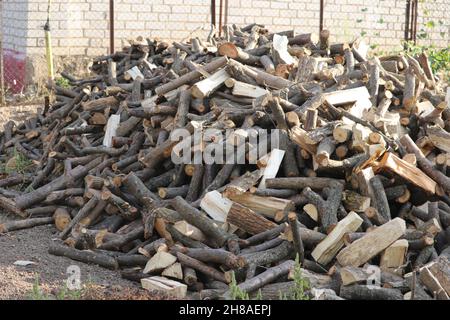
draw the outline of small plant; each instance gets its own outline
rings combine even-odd
[[[83,290],[69,290],[66,284],[63,285],[61,289],[57,290],[55,295],[51,294],[46,294],[41,290],[40,285],[39,276],[37,275],[33,284],[32,292],[30,292],[29,297],[32,300],[80,300],[83,294]]]
[[[302,276],[301,265],[299,261],[299,258],[298,253],[295,260],[294,273],[294,286],[293,290],[292,295],[293,300],[309,300],[309,297],[305,292],[310,289],[310,285],[309,281]]]
[[[231,282],[229,286],[230,291],[232,300],[250,300],[249,295],[249,294],[240,289],[236,281],[234,272],[232,272],[232,277]]]
[[[11,173],[11,171],[15,171],[22,174],[32,165],[32,161],[19,152],[14,147],[13,154],[14,164],[14,168],[10,168],[6,167],[5,170],[7,173]]]
[[[310,289],[310,284],[308,280],[303,277],[301,269],[301,265],[299,261],[299,257],[297,253],[295,261],[293,275],[293,279],[294,285],[290,292],[283,294],[280,290],[280,300],[309,300],[309,295],[305,292]]]
[[[69,88],[71,87],[70,83],[68,79],[64,78],[60,77],[62,78],[57,78],[55,81],[56,85],[61,87],[64,88]]]
[[[56,294],[56,299],[59,300],[80,300],[82,296],[82,290],[70,290],[68,289],[66,283]]]
[[[39,277],[38,274],[35,278],[35,281],[34,281],[32,290],[29,296],[31,300],[49,300],[48,296],[42,292],[39,281]]]
[[[420,55],[423,51],[428,55],[431,67],[434,73],[443,72],[445,77],[450,81],[450,46],[441,49],[433,46],[425,46],[417,45],[412,42],[404,42],[405,52],[411,55],[411,56],[415,56]]]

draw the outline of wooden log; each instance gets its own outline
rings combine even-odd
[[[443,188],[446,192],[450,192],[450,178],[447,177],[439,171],[433,168],[432,163],[425,157],[423,153],[411,139],[409,135],[405,135],[399,140],[405,147],[408,152],[415,154],[419,167],[431,178]]]
[[[368,233],[363,237],[355,241],[340,252],[337,256],[337,261],[343,266],[351,265],[356,267],[361,265],[385,249],[397,240],[404,234],[406,230],[405,221],[400,218],[396,218]]]
[[[17,220],[6,222],[0,224],[0,234],[5,233],[12,231],[30,228],[32,228],[36,226],[43,225],[52,224],[54,221],[53,217],[44,217],[40,218],[30,218],[23,220]]]
[[[344,245],[344,235],[350,232],[355,232],[359,228],[363,220],[355,212],[351,212],[349,215],[339,222],[330,233],[314,250],[311,254],[316,261],[321,264],[324,265],[328,264],[336,255],[339,251]]]
[[[223,84],[230,76],[225,69],[221,69],[209,77],[197,83],[192,87],[191,91],[193,97],[198,98],[204,98],[208,96],[215,90]]]
[[[274,178],[266,180],[266,185],[268,188],[283,189],[290,189],[301,190],[307,187],[316,190],[320,190],[329,186],[337,182],[340,183],[343,181],[338,179],[319,177],[293,177],[291,178]]]
[[[114,269],[112,270],[118,269],[118,265],[117,261],[113,257],[106,255],[90,251],[79,250],[61,245],[57,244],[51,244],[48,251],[51,255],[62,256],[69,258],[73,260],[80,261],[86,263],[92,263],[110,269]]]
[[[432,194],[436,192],[436,182],[429,178],[426,174],[416,167],[403,160],[399,158],[395,155],[389,152],[386,152],[376,168],[380,168],[386,169],[399,175],[406,180]]]
[[[22,209],[29,208],[34,204],[45,199],[49,194],[53,191],[61,190],[67,187],[70,182],[75,181],[85,176],[91,169],[95,167],[102,162],[102,158],[98,158],[85,166],[78,166],[72,170],[68,175],[64,175],[41,187],[35,190],[17,197],[15,198],[16,206]]]
[[[7,198],[3,196],[0,196],[0,207],[6,211],[13,214],[18,216],[22,218],[27,218],[28,216],[27,212],[26,212],[18,207],[12,200]]]
[[[281,276],[288,274],[290,270],[294,267],[294,261],[288,260],[276,266],[268,269],[262,273],[238,285],[239,288],[244,292],[251,292],[256,290],[273,281]],[[224,295],[225,299],[231,299],[231,292],[227,291]]]
[[[163,251],[159,251],[147,262],[143,271],[143,273],[148,274],[148,273],[159,272],[167,268],[172,265],[176,262],[177,258],[171,254]]]
[[[427,287],[429,291],[433,293],[433,296],[440,300],[450,300],[450,296],[448,293],[448,260],[447,262],[447,266],[443,268],[441,267],[437,267],[436,262],[430,264],[420,269],[420,281]],[[447,275],[447,279],[445,278]]]
[[[374,202],[373,204],[378,213],[385,219],[383,220],[389,221],[391,218],[391,216],[389,204],[385,193],[384,188],[380,179],[378,176],[373,176],[375,177],[371,178],[369,182],[371,186],[374,191],[374,196],[373,198]]]
[[[225,277],[223,273],[205,264],[200,261],[190,257],[180,252],[177,252],[177,257],[179,261],[184,267],[188,267],[200,272],[218,281],[225,283],[229,283]]]
[[[305,256],[304,248],[303,243],[301,239],[301,231],[298,220],[297,219],[297,215],[293,212],[292,212],[288,214],[288,219],[291,230],[293,236],[294,250],[295,250],[298,257],[300,263],[303,264]]]
[[[141,286],[145,289],[154,292],[154,291],[166,294],[174,298],[178,299],[182,299],[186,297],[187,291],[187,287],[186,285],[176,281],[167,279],[168,278],[157,276],[146,278],[141,279]]]
[[[203,74],[202,72],[196,70],[188,73],[180,77],[175,80],[160,86],[155,89],[155,93],[161,96],[173,90],[178,88],[183,85],[199,79]],[[227,62],[227,57],[220,57],[203,66],[202,69],[209,73],[213,72],[218,69],[224,66]]]
[[[373,286],[363,285],[353,285],[341,287],[340,296],[346,299],[359,300],[403,300],[403,295],[400,290],[395,289],[391,289]]]
[[[384,271],[391,272],[402,276],[405,260],[406,254],[408,250],[408,241],[404,239],[396,240],[392,245],[385,249],[381,256],[380,263],[380,268]]]
[[[72,219],[70,214],[69,211],[65,208],[57,208],[54,213],[53,217],[55,224],[56,229],[61,232],[62,231],[67,227]]]
[[[66,227],[65,229],[60,232],[59,236],[62,240],[66,239],[70,232],[72,228],[90,213],[90,211],[94,209],[98,202],[98,200],[96,197],[92,197],[83,207],[77,214],[70,222]]]
[[[263,172],[263,176],[260,183],[258,187],[262,189],[266,188],[266,179],[269,179],[277,177],[276,176],[286,151],[278,149],[273,149],[270,153],[267,161],[267,165],[265,167]]]
[[[244,258],[237,256],[232,253],[222,249],[196,248],[173,248],[173,250],[177,252],[181,252],[192,258],[196,259],[203,262],[207,262],[222,265],[228,268],[233,269],[245,267],[246,262]]]
[[[276,227],[276,224],[256,213],[252,210],[239,204],[234,202],[230,208],[226,217],[226,221],[247,232],[252,235],[258,234]]]
[[[204,234],[212,238],[213,241],[217,243],[218,246],[221,246],[232,236],[223,230],[216,224],[210,219],[201,214],[198,210],[189,205],[185,200],[178,196],[172,200],[171,204],[184,219],[189,223],[195,226],[204,232]]]
[[[289,200],[285,199],[270,197],[262,197],[254,195],[246,191],[245,193],[229,195],[229,199],[242,205],[252,210],[269,218],[274,218],[276,213],[280,211],[284,212],[291,211],[294,207],[293,202]]]

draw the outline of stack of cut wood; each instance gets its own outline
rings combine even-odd
[[[369,58],[364,40],[330,45],[328,30],[319,34],[270,33],[264,26],[254,24],[246,27],[225,26],[224,37],[195,38],[185,43],[137,39],[122,51],[95,59],[91,69],[98,75],[88,79],[78,79],[63,73],[71,85],[68,89],[53,85],[55,99],[22,124],[7,123],[1,136],[2,158],[9,173],[0,180],[0,207],[22,219],[0,224],[0,233],[52,223],[59,232],[59,239],[48,250],[52,254],[121,271],[123,277],[140,282],[145,289],[163,291],[178,298],[187,297],[209,299],[234,297],[229,285],[234,278],[242,291],[269,299],[289,298],[298,285],[294,259],[298,255],[302,277],[310,282],[305,294],[316,299],[450,299],[450,179],[448,175],[450,144],[450,97],[444,95],[444,85],[433,73],[425,53],[415,57],[404,54]],[[190,131],[213,128],[220,132],[236,129],[221,140],[223,147],[234,148],[245,144],[246,158],[243,164],[190,163],[176,164],[170,158],[178,143],[169,136],[179,127]],[[280,131],[279,144],[255,156],[254,149],[269,142],[261,137],[256,145],[248,140],[263,130]],[[204,150],[216,139],[204,135],[203,140],[185,139],[193,151]],[[23,166],[31,161],[31,170]]]

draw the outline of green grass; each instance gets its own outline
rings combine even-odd
[[[9,174],[10,173],[15,172],[23,174],[24,173],[33,165],[33,162],[29,159],[19,152],[14,147],[13,153],[13,157],[15,160],[15,165],[14,169],[4,167],[5,172]]]
[[[298,255],[297,255],[295,260],[293,276],[294,276],[292,289],[287,293],[279,292],[279,296],[280,300],[310,300],[307,292],[310,288],[310,284],[308,279],[304,278],[301,270],[301,266]],[[250,300],[249,294],[241,289],[237,284],[234,273],[233,271],[231,282],[229,285],[230,295],[232,300]],[[259,290],[254,300],[262,300],[263,298],[261,290]]]
[[[79,300],[82,298],[83,290],[69,290],[65,284],[59,289],[55,295],[43,292],[40,286],[39,276],[36,276],[34,281],[32,290],[29,294],[29,299],[34,300]]]
[[[55,81],[56,85],[60,87],[65,88],[67,89],[71,87],[70,83],[68,79],[64,78],[60,77],[62,78],[57,78]]]

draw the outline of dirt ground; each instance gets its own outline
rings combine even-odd
[[[12,120],[19,123],[29,117],[36,113],[37,108],[42,107],[42,105],[36,104],[29,105],[9,105],[4,107],[0,107],[0,130],[3,130],[3,126],[7,121]]]
[[[100,299],[110,292],[121,290],[135,291],[138,287],[135,283],[122,279],[118,271],[113,271],[94,265],[89,265],[66,258],[50,255],[47,251],[50,244],[57,236],[55,226],[40,226],[30,229],[12,232],[4,235],[0,235],[0,299],[36,299],[36,295],[32,294],[34,284],[38,279],[40,289],[46,294],[53,294],[64,288],[68,275],[67,268],[74,265],[79,266],[81,273],[81,284],[90,288],[95,288],[97,293],[90,292],[89,296]],[[26,266],[18,266],[13,263],[19,260],[31,261],[36,264]],[[0,213],[0,223],[11,219],[3,213]],[[115,298],[127,298],[119,296]]]

